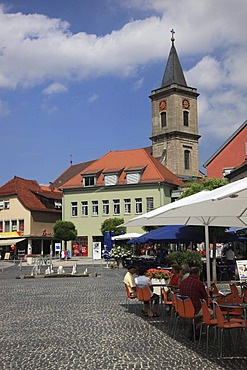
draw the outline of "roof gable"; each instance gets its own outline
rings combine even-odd
[[[14,178],[5,184],[0,188],[0,196],[16,196],[23,205],[23,206],[31,211],[41,211],[58,212],[62,212],[52,207],[53,203],[51,202],[54,200],[62,200],[62,193],[59,191],[44,190],[44,187],[40,186],[35,180],[28,180],[15,176]]]
[[[206,168],[212,160],[218,156],[218,155],[231,141],[238,136],[238,135],[247,125],[247,120],[229,137],[216,151],[203,165],[204,168]]]

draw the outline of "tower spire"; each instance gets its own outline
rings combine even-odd
[[[170,31],[172,35],[171,38],[172,44],[167,62],[166,68],[163,77],[161,87],[169,86],[170,85],[175,83],[176,84],[183,86],[187,86],[187,85],[183,72],[179,59],[176,49],[174,45],[175,37],[174,35],[175,33],[174,29]]]

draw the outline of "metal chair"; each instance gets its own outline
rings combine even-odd
[[[244,322],[236,322],[228,321],[224,320],[224,317],[222,312],[218,304],[215,301],[215,309],[217,321],[218,330],[219,332],[218,339],[219,343],[220,357],[222,357],[223,345],[223,334],[224,330],[230,330],[237,329],[241,329],[242,332],[243,330],[246,336],[246,323]],[[234,340],[233,343],[235,345]]]

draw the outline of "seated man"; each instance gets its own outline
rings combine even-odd
[[[128,268],[128,272],[126,274],[124,278],[124,282],[127,286],[130,292],[130,294],[132,297],[136,297],[136,289],[135,278],[134,274],[136,273],[136,269],[135,267],[130,265]]]
[[[135,282],[137,286],[141,287],[148,286],[150,290],[151,296],[151,297],[154,302],[153,310],[151,311],[149,307],[149,301],[145,301],[144,304],[144,310],[145,316],[152,316],[157,317],[158,315],[159,296],[153,292],[152,282],[151,282],[150,278],[146,277],[145,274],[147,271],[147,267],[145,266],[140,266],[138,269],[138,275],[135,279]]]
[[[193,304],[195,311],[195,318],[196,330],[196,335],[198,335],[198,330],[201,324],[202,314],[201,303],[200,299],[204,299],[207,303],[208,299],[208,295],[205,288],[204,283],[199,279],[200,275],[200,271],[198,267],[192,267],[190,271],[190,275],[185,279],[181,281],[180,286],[180,295],[184,296],[188,296],[191,300]],[[210,312],[213,313],[212,309]]]

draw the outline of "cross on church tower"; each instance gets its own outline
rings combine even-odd
[[[171,39],[172,43],[176,40],[175,39],[174,35],[175,33],[174,29],[173,29],[170,31],[172,35]]]

